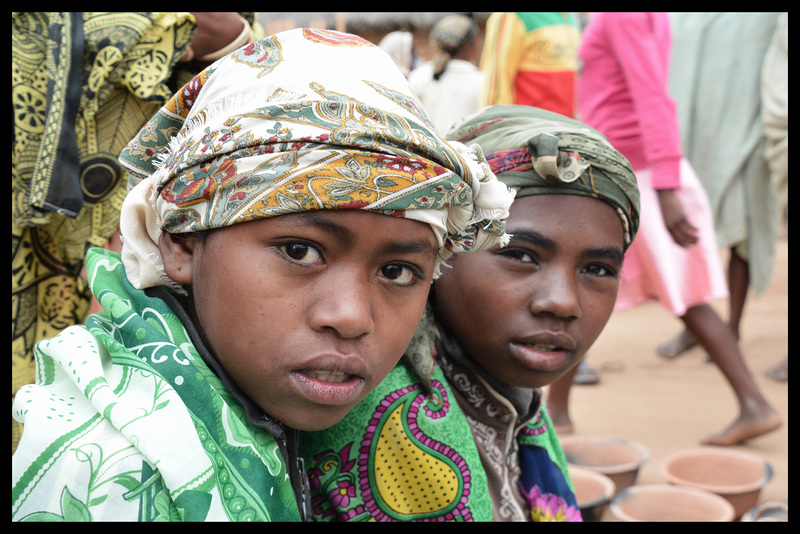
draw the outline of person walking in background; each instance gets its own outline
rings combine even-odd
[[[736,338],[740,338],[740,325],[750,288],[756,296],[770,284],[775,258],[775,248],[781,213],[771,186],[771,170],[766,157],[767,135],[764,128],[762,78],[767,51],[776,33],[779,13],[756,13],[689,12],[669,14],[674,37],[669,84],[670,92],[676,104],[683,150],[707,193],[712,208],[718,245],[730,251],[728,267],[729,309],[728,323]],[[658,348],[658,353],[665,358],[677,357],[697,344],[691,333],[685,330],[676,337]],[[782,68],[788,71],[788,59]]]
[[[412,33],[405,31],[393,31],[384,36],[378,44],[379,47],[388,53],[404,76],[408,76],[415,66],[416,56]]]
[[[780,417],[760,392],[739,350],[736,338],[709,303],[713,300],[727,296],[727,287],[717,247],[712,215],[707,197],[692,168],[682,153],[675,105],[668,93],[669,58],[671,43],[669,19],[666,13],[615,13],[594,13],[585,30],[579,53],[582,63],[578,86],[578,106],[582,120],[604,133],[613,145],[629,159],[636,173],[641,193],[642,217],[639,235],[627,253],[622,273],[617,309],[624,310],[654,299],[669,313],[681,319],[687,329],[709,354],[732,388],[739,405],[739,414],[729,427],[702,440],[706,444],[733,445],[776,429],[781,425]],[[569,421],[562,405],[561,412],[553,415],[554,421]]]
[[[432,60],[414,69],[408,77],[411,86],[440,132],[446,132],[461,118],[478,110],[480,92],[483,81],[483,74],[478,68],[482,46],[479,29],[475,21],[469,16],[457,14],[444,17],[433,26],[429,36],[430,47],[435,54]]]
[[[485,41],[480,66],[485,75],[485,79],[480,102],[481,106],[500,104],[530,105],[555,112],[570,117],[575,117],[575,83],[578,66],[577,52],[581,37],[581,30],[577,14],[561,12],[498,12],[490,15],[486,22]]]

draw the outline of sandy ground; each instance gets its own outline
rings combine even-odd
[[[699,347],[670,362],[655,354],[657,345],[675,336],[681,329],[682,324],[662,310],[655,302],[632,310],[615,313],[589,354],[589,363],[600,373],[601,381],[598,385],[574,386],[571,393],[570,412],[574,428],[573,434],[602,435],[636,440],[649,448],[651,456],[640,472],[637,484],[665,483],[658,469],[665,457],[678,450],[699,447],[703,438],[726,427],[738,414],[731,389],[714,364],[706,362],[705,352]],[[782,235],[778,242],[775,270],[771,284],[763,294],[749,297],[741,327],[740,345],[748,365],[763,393],[783,418],[783,426],[778,430],[733,447],[760,455],[768,461],[774,470],[774,477],[762,492],[759,501],[788,500],[788,382],[776,382],[764,376],[764,372],[780,362],[788,354],[788,240]],[[727,300],[713,304],[723,318],[727,319]],[[608,509],[603,516],[604,521],[615,520]]]

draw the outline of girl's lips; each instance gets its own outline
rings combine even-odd
[[[511,343],[511,351],[514,357],[524,365],[532,370],[545,372],[556,371],[561,369],[569,362],[572,352],[554,344],[544,343],[529,344],[516,342],[518,343]]]
[[[338,383],[342,383],[348,380],[351,375],[337,371],[323,370],[307,370],[302,372],[309,377],[323,382]]]
[[[316,403],[326,405],[346,405],[354,403],[358,400],[366,384],[365,378],[366,374],[365,367],[360,357],[352,355],[348,356],[337,354],[327,354],[315,357],[304,363],[304,367],[291,372],[292,378],[304,397]]]
[[[550,352],[560,350],[570,351],[571,352],[576,350],[576,342],[570,335],[562,331],[542,331],[535,334],[522,337],[513,340],[513,343],[530,346],[536,350],[541,350],[545,352]]]
[[[292,378],[303,396],[314,403],[325,405],[333,405],[337,406],[353,404],[358,401],[365,386],[365,380],[358,376],[334,371],[312,370],[304,370],[291,372]]]

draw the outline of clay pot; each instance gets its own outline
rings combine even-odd
[[[668,483],[703,489],[722,496],[732,504],[735,510],[735,517],[738,518],[757,503],[762,488],[772,479],[772,468],[764,459],[754,454],[742,451],[716,447],[704,447],[677,452],[667,457],[661,464],[661,473]]]
[[[740,520],[742,522],[788,522],[788,499],[781,501],[769,501],[754,507],[743,514]]]
[[[638,475],[640,467],[650,458],[649,450],[641,444],[634,441],[611,437],[574,435],[564,437],[560,439],[568,464],[600,473],[608,477],[614,482],[617,493],[634,484]]]
[[[646,484],[626,488],[611,501],[610,508],[613,515],[622,521],[722,521],[729,522],[734,520],[734,508],[727,500],[709,491],[685,486],[677,486],[666,484]]]
[[[600,473],[579,467],[571,466],[569,470],[575,491],[576,500],[584,522],[591,522],[600,520],[616,490],[614,482],[608,477]]]

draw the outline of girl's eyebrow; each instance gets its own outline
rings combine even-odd
[[[300,226],[313,226],[335,238],[347,246],[353,246],[356,241],[355,233],[348,227],[337,222],[335,213],[320,210],[307,212],[305,217],[295,218],[292,222]],[[422,239],[413,239],[405,240],[398,238],[387,243],[383,248],[382,252],[389,254],[421,253],[434,258],[438,257],[439,249],[434,240]]]
[[[355,234],[347,227],[341,224],[337,223],[333,214],[324,212],[323,210],[306,212],[303,217],[291,217],[291,223],[297,226],[312,226],[322,231],[339,240],[345,245],[352,246],[355,241]]]
[[[396,240],[389,243],[385,248],[387,253],[400,254],[410,254],[419,253],[434,259],[438,256],[439,250],[437,246],[429,240],[423,239],[402,241]]]
[[[506,231],[511,237],[511,241],[520,240],[525,241],[533,245],[543,248],[548,251],[552,251],[556,249],[556,244],[554,241],[535,231],[523,229],[518,230],[510,229]]]
[[[613,246],[606,246],[604,247],[591,248],[585,251],[584,256],[591,258],[602,258],[614,262],[618,265],[622,265],[624,258],[624,252],[620,248]]]
[[[556,250],[557,246],[554,241],[535,231],[525,229],[515,230],[511,229],[507,232],[512,236],[510,241],[520,240],[541,248],[549,252]],[[584,256],[590,258],[603,258],[621,265],[624,259],[624,253],[621,248],[614,246],[601,246],[586,249],[583,253]]]

